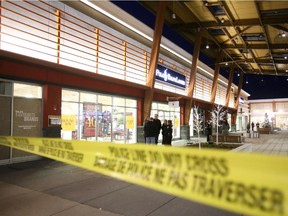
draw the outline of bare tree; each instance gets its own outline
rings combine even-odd
[[[228,111],[224,109],[224,106],[219,105],[215,105],[213,109],[210,113],[211,113],[210,118],[210,123],[214,124],[216,127],[216,145],[218,145],[218,141],[219,127],[221,122],[226,119],[227,112]]]
[[[198,135],[198,139],[199,149],[201,149],[200,134],[201,131],[203,131],[203,118],[200,112],[199,107],[195,106],[193,108],[193,128],[196,132],[197,130]]]

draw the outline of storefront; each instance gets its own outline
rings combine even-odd
[[[0,135],[3,136],[25,136],[42,137],[42,87],[33,84],[16,82],[5,80],[0,79],[0,120],[1,124]],[[2,146],[0,146],[0,163],[18,162],[33,159],[36,157],[35,155],[18,150]]]

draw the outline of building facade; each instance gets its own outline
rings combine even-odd
[[[145,39],[138,39],[131,35],[122,32],[60,1],[51,1],[47,2],[39,1],[1,1],[1,31],[0,46],[1,50],[0,87],[1,113],[0,121],[3,126],[0,135],[9,136],[30,136],[61,137],[65,139],[76,139],[96,141],[105,141],[121,143],[130,143],[143,142],[143,118],[144,101],[150,62],[152,42]],[[192,56],[163,37],[163,47],[171,47],[167,49],[161,49],[157,65],[151,116],[157,113],[160,120],[169,119],[173,121],[174,128],[173,139],[183,139],[181,127],[184,123],[185,101],[188,97],[187,92],[190,76]],[[210,102],[214,71],[199,61],[193,95],[193,105],[200,107],[205,119],[212,105]],[[26,160],[35,156],[5,147],[1,147],[0,162],[5,163]],[[225,106],[227,87],[228,80],[220,76],[217,83],[215,103]],[[228,118],[238,113],[235,109],[235,100],[238,87],[232,84],[228,107],[229,113]],[[167,98],[176,98],[180,106],[169,106]],[[190,136],[193,136],[193,116],[191,113],[189,122]],[[111,3],[105,2],[112,12],[120,10]],[[246,100],[249,95],[242,90],[241,94]],[[143,32],[149,32],[149,27],[142,26]],[[126,13],[125,20],[133,19]],[[143,25],[138,21],[135,25]],[[175,50],[172,54],[169,50]]]

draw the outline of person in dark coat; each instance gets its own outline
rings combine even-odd
[[[254,130],[254,126],[255,126],[254,122],[251,123],[252,133]]]
[[[167,125],[167,143],[165,144],[170,145],[171,145],[172,141],[173,134],[172,136],[173,132],[173,129],[172,120],[168,120]]]
[[[161,128],[162,130],[162,143],[163,145],[167,144],[167,128],[168,124],[166,118],[163,123]]]
[[[154,121],[156,128],[155,140],[155,144],[158,144],[158,140],[160,132],[162,125],[161,127],[161,122],[158,118],[158,114],[155,114],[154,117]]]
[[[212,135],[212,126],[208,121],[206,130],[207,136],[207,142],[211,141],[210,140],[210,135]]]
[[[152,117],[145,123],[144,127],[145,141],[145,143],[150,144],[155,144],[155,139],[157,130],[156,125],[153,118]]]

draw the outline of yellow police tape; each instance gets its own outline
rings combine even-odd
[[[183,198],[200,202],[205,204],[243,214],[265,216],[281,216],[288,215],[288,157],[255,154],[202,150],[188,148],[159,146],[139,144],[119,144],[96,142],[76,141],[48,138],[10,137],[0,137],[0,145],[8,146],[84,168],[103,174]]]

